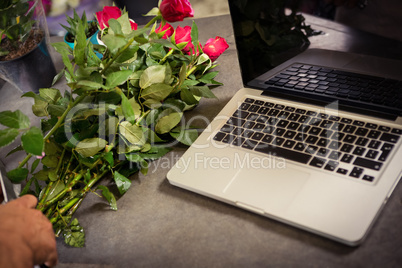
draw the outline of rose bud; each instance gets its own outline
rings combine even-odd
[[[229,46],[224,38],[218,36],[214,39],[212,38],[207,41],[203,49],[203,52],[209,56],[212,61],[215,61]]]
[[[157,33],[164,32],[165,30],[165,32],[162,38],[165,39],[166,39],[172,35],[174,31],[173,25],[172,27],[169,23],[166,23],[162,28],[162,24],[161,23],[157,29],[155,29],[156,34]]]
[[[171,22],[182,21],[184,18],[189,17],[193,17],[194,13],[193,9],[189,1],[187,0],[163,0],[160,5],[160,11],[162,15],[165,20]]]
[[[178,26],[176,29],[175,36],[175,40],[176,44],[187,42],[188,42],[187,45],[181,50],[185,53],[187,53],[191,50],[189,49],[194,47],[191,41],[191,27],[189,26],[182,27]]]

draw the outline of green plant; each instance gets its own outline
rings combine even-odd
[[[104,197],[112,210],[117,210],[117,202],[113,190],[101,183],[101,179],[110,179],[119,194],[123,195],[131,186],[130,176],[137,171],[147,174],[149,162],[164,156],[178,142],[187,145],[191,144],[198,135],[197,130],[186,123],[184,113],[196,107],[201,98],[216,98],[211,89],[219,85],[214,79],[218,72],[212,71],[215,67],[208,55],[202,52],[198,39],[198,29],[194,22],[191,28],[191,42],[199,53],[182,53],[188,42],[176,43],[175,38],[163,39],[166,31],[156,32],[157,23],[132,31],[127,13],[116,19],[109,19],[110,30],[101,38],[106,46],[95,46],[103,55],[102,60],[96,56],[92,43],[86,41],[84,25],[78,23],[74,51],[64,42],[52,44],[56,51],[60,53],[65,67],[56,78],[65,77],[69,89],[63,92],[55,88],[41,88],[38,95],[30,92],[22,96],[34,98],[33,113],[41,119],[41,129],[30,126],[29,118],[18,111],[6,111],[0,113],[0,123],[7,127],[0,131],[0,147],[9,144],[21,134],[21,145],[9,153],[25,150],[27,154],[17,168],[6,173],[13,183],[26,182],[21,195],[31,193],[39,197],[37,209],[41,210],[53,224],[56,235],[63,235],[67,244],[74,246],[84,246],[84,232],[77,219],[73,219],[73,215],[88,193],[95,193]]]
[[[77,34],[78,29],[78,25],[82,25],[80,26],[84,28],[85,35],[87,38],[94,34],[97,30],[97,25],[96,21],[88,21],[86,15],[85,10],[83,13],[81,19],[78,15],[74,9],[73,17],[69,17],[66,13],[66,21],[69,25],[70,26],[61,25],[68,33],[70,35],[70,39],[74,42],[74,39]]]
[[[35,22],[33,19],[34,12],[37,2],[34,2],[31,8],[28,0],[2,0],[0,3],[0,46],[4,39],[8,39],[11,47],[17,48],[24,44],[24,43],[28,38],[31,32],[33,26]],[[8,55],[10,50],[0,47],[0,56]]]

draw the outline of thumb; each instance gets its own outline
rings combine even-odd
[[[28,194],[27,195],[23,195],[23,196],[10,202],[11,203],[12,203],[15,205],[21,206],[25,208],[35,208],[37,203],[37,199],[35,196]]]

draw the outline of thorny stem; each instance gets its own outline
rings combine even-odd
[[[58,201],[61,197],[63,197],[66,193],[71,191],[73,186],[83,177],[83,175],[82,173],[78,173],[74,178],[62,191],[50,200],[48,200],[43,204],[40,206],[38,206],[38,209],[42,211],[42,212],[51,205]]]
[[[103,177],[109,170],[105,169],[102,173],[96,176],[90,181],[88,183],[81,191],[82,192],[78,194],[78,197],[76,197],[71,200],[62,208],[57,211],[50,220],[53,224],[54,223],[58,220],[59,216],[60,216],[71,208],[70,212],[67,214],[71,215],[77,210],[83,199],[86,195],[87,193],[97,181]]]

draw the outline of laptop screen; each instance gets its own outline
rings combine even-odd
[[[310,28],[304,25],[304,19],[302,15],[285,11],[285,1],[249,0],[228,0],[238,54],[242,75],[244,85],[245,84],[276,66],[300,53],[308,47],[309,42],[306,36],[306,31],[310,31]]]

